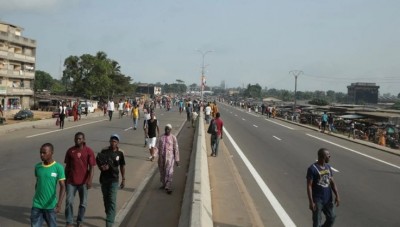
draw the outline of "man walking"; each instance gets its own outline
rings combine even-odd
[[[92,182],[94,171],[93,165],[94,167],[96,165],[94,153],[90,147],[86,146],[84,133],[80,132],[76,132],[74,139],[75,145],[67,150],[65,157],[65,172],[67,177],[66,184],[66,189],[67,195],[66,199],[65,216],[67,224],[67,227],[73,227],[73,205],[75,196],[77,191],[79,194],[80,202],[76,222],[76,226],[80,227],[84,220],[84,217],[87,205],[88,195],[88,191],[92,186]]]
[[[59,118],[60,120],[59,125],[60,129],[63,129],[65,120],[65,118],[67,111],[67,107],[65,106],[65,102],[62,102],[62,104],[59,108]]]
[[[211,156],[212,156],[216,157],[218,154],[219,140],[223,138],[223,122],[220,118],[220,113],[218,112],[215,114],[216,118],[211,121],[210,125],[213,124],[213,120],[214,121],[216,126],[217,132],[211,134],[211,147],[212,151]]]
[[[115,107],[114,101],[111,99],[110,99],[107,105],[107,108],[109,117],[109,121],[113,120],[112,119],[113,114]]]
[[[54,146],[50,143],[44,143],[40,149],[40,158],[43,161],[35,165],[35,175],[36,179],[35,190],[35,194],[33,198],[33,202],[30,219],[32,227],[41,227],[44,221],[46,222],[49,227],[56,227],[57,223],[56,219],[57,215],[61,210],[61,206],[65,195],[65,174],[63,166],[59,163],[53,160]],[[56,195],[57,183],[59,184],[59,192],[58,201]]]
[[[159,124],[157,119],[155,119],[155,114],[156,113],[152,112],[150,114],[150,119],[146,121],[145,128],[145,132],[149,149],[150,155],[148,159],[151,161],[155,160],[154,159],[154,149],[156,145],[157,134],[158,136],[160,135],[159,130]]]
[[[117,134],[113,134],[110,138],[110,146],[105,148],[97,155],[96,160],[98,166],[101,172],[100,175],[100,181],[106,215],[106,227],[111,227],[114,222],[116,214],[116,203],[117,193],[119,181],[119,173],[121,173],[122,180],[120,186],[121,190],[125,185],[125,163],[124,154],[122,150],[118,146],[120,139]]]
[[[138,122],[139,116],[140,118],[139,105],[134,105],[132,109],[132,111],[131,115],[133,119],[133,130],[136,130],[137,128]]]
[[[313,164],[308,168],[306,177],[307,181],[307,193],[309,201],[309,208],[312,212],[313,227],[329,227],[333,226],[336,217],[334,209],[334,205],[332,201],[332,190],[335,195],[335,202],[336,206],[339,206],[339,201],[340,201],[337,188],[333,178],[332,170],[330,165],[328,164],[330,159],[330,154],[328,150],[324,148],[318,149],[318,161]],[[326,217],[325,223],[321,225],[322,221],[322,213],[324,213]]]

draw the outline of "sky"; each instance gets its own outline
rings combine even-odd
[[[99,51],[105,52],[109,58],[119,62],[122,73],[132,78],[133,82],[152,83],[173,83],[180,79],[188,85],[195,83],[200,84],[204,52],[204,62],[207,85],[218,86],[224,81],[227,88],[245,87],[249,84],[258,84],[263,87],[295,91],[295,77],[293,72],[298,72],[297,91],[331,90],[347,93],[347,87],[352,83],[360,82],[375,83],[380,87],[380,94],[390,93],[397,96],[400,92],[400,1],[395,0],[256,0],[69,0],[0,0],[0,20],[24,28],[23,36],[37,40],[36,69],[46,71],[55,78],[59,80],[64,59],[72,55],[95,54]]]

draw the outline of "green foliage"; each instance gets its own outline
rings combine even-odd
[[[399,101],[395,103],[391,108],[391,109],[400,110],[400,102]]]
[[[83,96],[89,98],[93,96],[100,96],[105,97],[117,95],[128,95],[132,93],[135,87],[130,83],[132,79],[128,76],[123,75],[121,72],[119,63],[111,59],[108,59],[106,54],[103,52],[98,52],[95,56],[88,54],[84,54],[80,57],[76,56],[71,56],[65,59],[64,63],[65,69],[63,72],[62,83],[67,91],[72,92],[73,95],[78,96]]]
[[[262,89],[260,85],[259,84],[253,85],[248,84],[247,89],[243,91],[245,92],[243,93],[244,97],[251,98],[260,98],[262,97],[261,92]]]
[[[317,98],[314,99],[310,101],[309,100],[309,104],[321,106],[324,106],[329,104],[326,100]]]
[[[51,90],[52,87],[54,83],[54,80],[49,73],[43,71],[37,70],[35,73],[34,87],[34,91],[47,90]]]

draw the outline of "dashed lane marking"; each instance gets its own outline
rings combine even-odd
[[[288,126],[281,124],[271,120],[264,118],[265,120],[270,122],[281,126],[289,129],[293,130],[295,129]]]
[[[252,125],[257,128],[259,127],[256,125]]]
[[[280,141],[281,141],[281,139],[275,136],[273,136],[274,138]]]
[[[31,138],[39,136],[48,134],[57,132],[70,129],[83,126],[86,125],[92,124],[104,121],[108,120],[107,119],[103,119],[103,120],[96,121],[87,123],[74,126],[69,127],[62,129],[54,130],[46,132],[33,135],[28,136],[25,138]]]

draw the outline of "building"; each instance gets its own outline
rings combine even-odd
[[[146,84],[138,84],[137,88],[136,89],[136,94],[142,95],[146,95],[151,98],[155,96],[161,95],[161,87],[155,86],[156,85]]]
[[[369,104],[377,104],[378,102],[379,86],[378,86],[374,83],[363,83],[357,82],[359,83],[353,83],[352,82],[350,86],[347,86],[348,90],[348,99],[349,103],[360,105]]]
[[[34,89],[33,90],[35,74],[36,50],[36,41],[22,36],[23,28],[0,21],[0,100],[5,110],[10,109],[30,108],[33,105]]]

